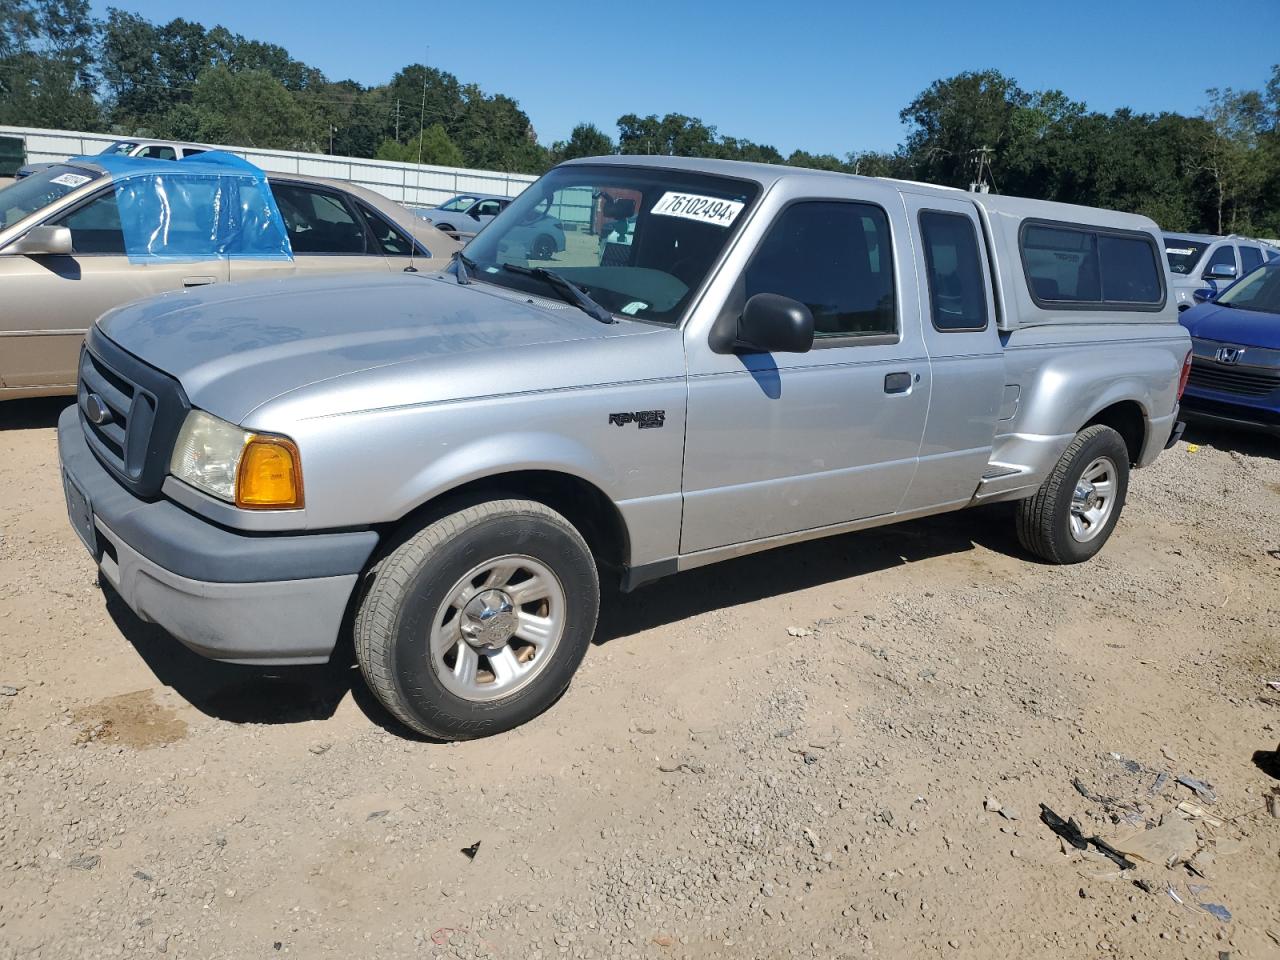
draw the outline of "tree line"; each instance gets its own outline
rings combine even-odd
[[[616,138],[590,124],[577,125],[567,140],[544,145],[516,100],[423,64],[406,65],[386,83],[371,86],[329,78],[276,45],[180,18],[161,24],[113,7],[102,20],[93,17],[88,0],[0,0],[0,123],[168,138],[539,174],[562,159],[611,153],[717,157],[920,180],[961,187],[981,181],[997,192],[1106,207],[1149,215],[1167,229],[1280,236],[1280,65],[1259,90],[1210,89],[1199,115],[1096,112],[1058,90],[1028,91],[997,70],[973,71],[935,81],[900,112],[908,135],[894,152],[856,151],[840,156],[796,150],[785,156],[771,145],[728,136],[699,118],[678,114],[618,117]]]

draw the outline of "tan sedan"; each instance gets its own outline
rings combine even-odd
[[[294,260],[213,259],[183,262],[136,263],[127,256],[112,179],[106,170],[88,161],[60,164],[0,189],[0,399],[75,393],[79,345],[88,327],[107,310],[132,300],[209,284],[319,272],[402,271],[411,264],[421,271],[441,270],[461,245],[391,200],[353,184],[296,174],[267,174],[273,194],[286,225]]]

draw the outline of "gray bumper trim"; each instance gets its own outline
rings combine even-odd
[[[195,652],[217,660],[268,665],[327,662],[332,652],[357,575],[257,583],[215,583],[192,580],[170,572],[139,554],[100,519],[94,520],[98,536],[113,548],[102,552],[99,571],[141,619],[158,624]]]

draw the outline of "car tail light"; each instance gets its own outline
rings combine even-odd
[[[1188,349],[1182,368],[1178,385],[1177,398],[1180,401],[1187,385],[1192,365],[1192,359],[1193,351]]]

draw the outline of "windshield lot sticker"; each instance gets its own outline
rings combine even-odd
[[[745,205],[741,202],[697,195],[667,192],[656,202],[650,214],[677,217],[729,228]]]
[[[54,184],[62,185],[74,188],[89,182],[92,178],[88,176],[80,175],[72,173],[66,173],[52,179],[50,182]]]
[[[620,427],[630,423],[636,423],[640,429],[662,428],[665,423],[665,410],[647,410],[645,411],[610,413],[608,418],[610,424]]]

